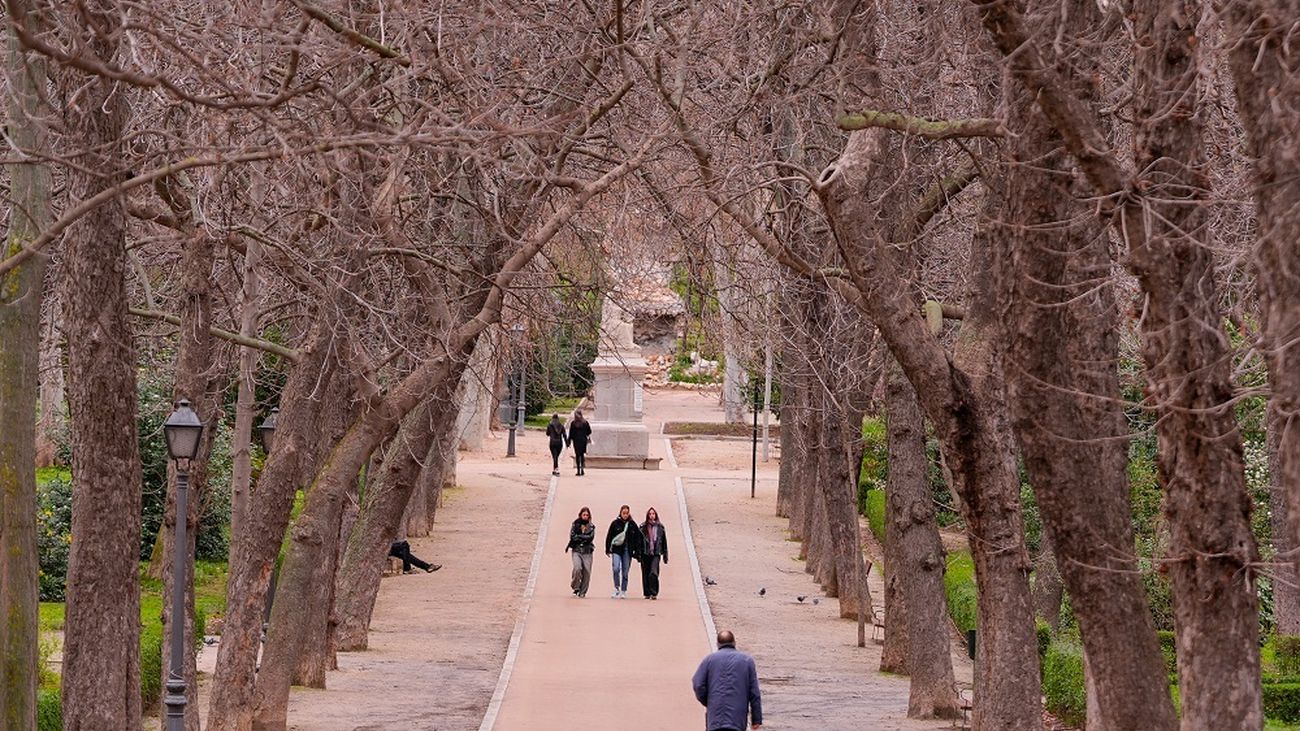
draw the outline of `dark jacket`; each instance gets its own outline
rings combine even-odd
[[[666,538],[666,530],[662,521],[659,522],[656,540],[653,545],[650,544],[648,536],[648,523],[642,523],[639,529],[641,534],[640,556],[643,557],[661,556],[664,564],[668,563],[668,546]]]
[[[566,553],[571,549],[580,554],[590,554],[594,552],[595,527],[593,522],[575,519],[571,526],[569,541],[565,549]],[[581,530],[584,526],[586,531]]]
[[[581,448],[585,448],[590,438],[592,431],[590,423],[586,419],[578,420],[576,418],[570,422],[568,432],[568,442]]]
[[[692,680],[693,687],[697,700],[706,707],[706,730],[711,731],[719,729],[734,729],[738,731],[748,728],[747,715],[755,725],[762,725],[761,699],[755,662],[752,657],[725,644],[702,661]]]
[[[563,424],[557,420],[554,419],[548,422],[546,429],[546,434],[549,438],[552,445],[565,443],[567,440]]]
[[[605,539],[605,551],[607,555],[614,553],[628,553],[634,557],[640,555],[641,533],[634,519],[630,518],[625,522],[621,517],[615,519],[611,524]],[[612,540],[627,527],[627,537],[622,547],[613,547]]]

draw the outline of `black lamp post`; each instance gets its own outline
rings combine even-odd
[[[278,422],[279,407],[273,407],[268,416],[256,429],[259,441],[265,454],[269,455],[273,449],[274,437]],[[273,570],[273,575],[269,587],[264,609],[264,631],[268,623],[278,581],[278,565]]]
[[[258,437],[265,453],[269,455],[272,450],[274,437],[274,433],[277,427],[279,408],[274,406],[267,418],[257,427]]]
[[[188,475],[190,463],[197,455],[204,426],[187,399],[179,399],[163,426],[169,455],[176,465],[177,484],[173,553],[172,625],[169,670],[164,701],[166,708],[166,731],[185,731],[186,685],[184,676],[185,624],[185,594],[187,561]]]
[[[507,448],[507,457],[516,457],[516,443],[517,433],[521,436],[524,426],[525,410],[524,395],[525,391],[524,386],[525,361],[521,351],[517,354],[519,361],[518,377],[516,380],[517,396],[515,400],[516,414],[514,423],[510,424]],[[522,351],[524,327],[521,323],[516,323],[511,326],[511,342],[515,349]]]

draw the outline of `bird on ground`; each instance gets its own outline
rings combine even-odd
[[[813,604],[816,605],[817,605],[820,603],[820,599],[818,598],[814,598],[813,600]]]
[[[804,602],[807,597],[807,595],[800,595],[796,597],[797,601],[801,603]]]
[[[765,587],[761,587],[758,591],[758,595],[761,597],[765,597],[766,593],[766,591]]]
[[[717,585],[717,582],[713,578],[709,576],[705,576],[704,582],[706,585],[713,586]]]

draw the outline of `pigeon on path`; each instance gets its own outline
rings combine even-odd
[[[816,605],[817,605],[820,603],[820,599],[818,598],[814,598],[813,600],[813,604]]]
[[[803,603],[807,597],[807,595],[800,595],[796,597],[796,598],[798,602]]]
[[[761,587],[758,591],[758,595],[761,597],[765,597],[766,593],[766,591],[765,587]]]
[[[714,586],[718,584],[713,578],[709,576],[705,576],[704,583],[709,586]]]

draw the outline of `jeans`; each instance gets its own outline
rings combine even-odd
[[[630,568],[632,561],[629,553],[615,553],[611,555],[612,559],[612,564],[614,587],[617,590],[626,592],[628,583]]]
[[[580,596],[585,596],[589,588],[592,570],[593,554],[573,551],[572,556],[573,568],[571,582],[571,589]]]

